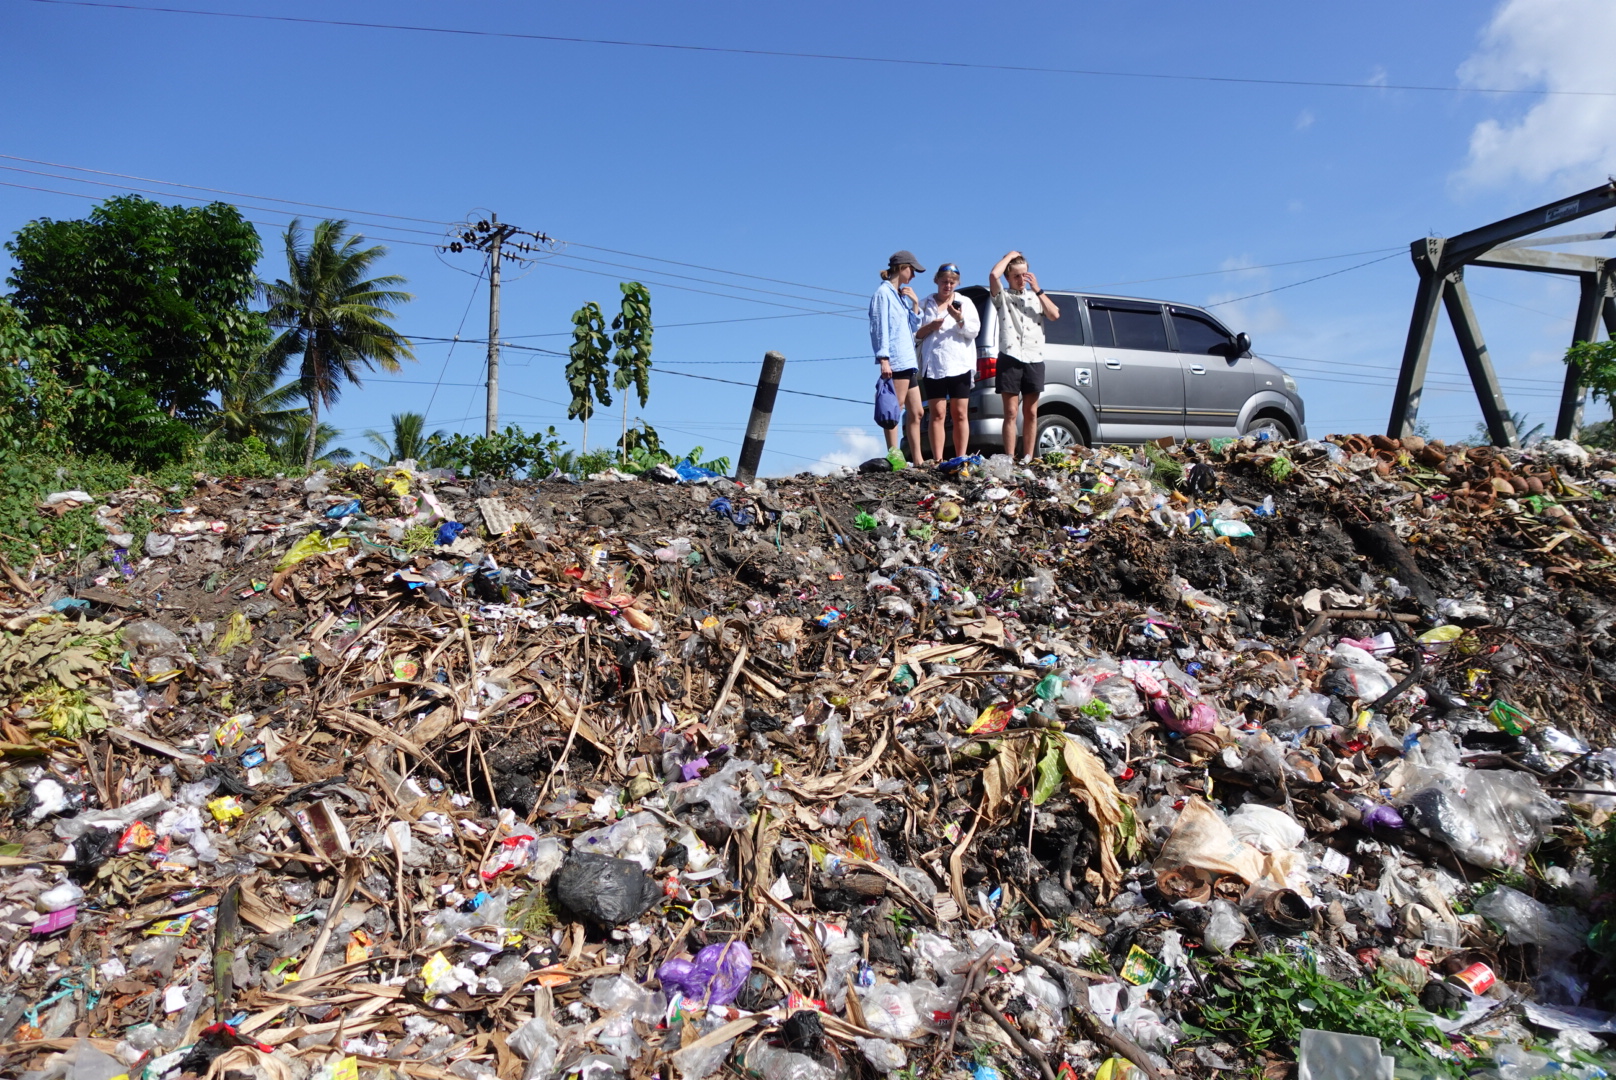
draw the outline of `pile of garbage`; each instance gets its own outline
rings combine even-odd
[[[1159,1077],[1300,1067],[1302,1077],[1566,1073],[1595,1080],[1616,1024],[1616,925],[1602,921],[1616,859],[1616,752],[1605,692],[1616,692],[1616,459],[1561,441],[1520,451],[1352,436],[1298,444],[1250,439],[1057,453],[1025,469],[1000,456],[901,470],[737,483],[696,470],[523,481],[468,480],[402,463],[284,480],[199,479],[193,489],[53,493],[40,514],[93,505],[107,547],[0,569],[0,1073],[38,1077],[579,1078]]]

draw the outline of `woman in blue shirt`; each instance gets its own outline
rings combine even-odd
[[[881,272],[882,283],[873,295],[869,309],[872,348],[882,376],[891,378],[900,405],[904,411],[903,429],[909,440],[912,455],[921,456],[920,423],[922,404],[914,336],[920,325],[921,316],[918,296],[908,284],[916,274],[925,270],[910,251],[901,250],[890,256],[888,268]],[[898,446],[899,431],[894,428],[884,431],[889,450]]]

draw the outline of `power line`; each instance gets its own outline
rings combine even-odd
[[[642,49],[950,69],[1220,84],[1514,95],[1616,97],[1616,91],[1476,87],[1221,76],[1000,64],[824,53],[554,35],[397,24],[113,3],[98,0],[29,0],[40,4],[327,26],[463,36]]]
[[[740,386],[750,389],[755,389],[755,384],[732,380],[694,374],[685,372],[669,371],[664,369],[664,373],[675,376],[729,384]],[[778,393],[790,394],[863,405],[867,405],[871,403],[864,400],[779,388]]]
[[[445,360],[439,376],[438,381],[435,385],[427,407],[422,413],[429,412],[437,395],[438,388],[442,383],[461,332],[469,315],[470,307],[475,301],[484,268],[480,267],[474,284],[455,336],[456,340],[450,342],[450,346],[446,353]]]
[[[0,169],[72,183],[91,185],[122,191],[131,191],[203,203],[215,203],[219,200],[147,188],[138,188],[131,185],[84,179],[13,166],[0,165]],[[350,223],[394,231],[439,236],[439,232],[371,222],[355,221],[350,219]],[[238,208],[296,217],[296,212],[238,202]]]
[[[108,176],[145,183],[230,195],[234,197],[255,199],[323,210],[333,210],[341,213],[374,217],[386,217],[429,224],[441,224],[448,228],[452,223],[375,211],[366,211],[264,195],[237,192],[203,186],[143,177],[135,175],[51,162],[14,155],[0,154],[0,159],[11,160],[103,176]],[[71,183],[89,184],[120,190],[135,190],[162,197],[185,199],[200,202],[209,201],[198,197],[149,189],[140,189],[127,185],[112,184],[104,182],[40,172],[11,166],[0,166],[11,171],[31,174]],[[78,192],[0,181],[1,185],[99,201],[96,196]],[[767,278],[742,272],[723,270],[719,268],[696,267],[732,276],[771,281],[829,292],[844,292],[836,290]],[[362,225],[368,228],[436,235],[441,235],[433,231],[413,229],[376,222],[367,222],[355,220],[353,224]],[[572,245],[659,262],[665,262],[671,265],[691,265],[654,256],[640,255],[582,244]],[[658,281],[653,283],[660,287],[680,289],[730,299],[753,299],[748,297],[739,297],[729,293],[710,292]],[[289,217],[295,216],[295,211],[243,204],[242,208],[282,215]],[[785,304],[775,304],[770,306],[786,307],[805,314],[820,314],[835,313]],[[432,247],[440,246],[391,236],[381,237],[390,242]],[[252,223],[274,228],[282,228],[285,222],[267,222],[250,219]],[[745,289],[749,287],[720,282],[703,282],[729,289]],[[812,303],[822,304],[829,301],[807,297],[793,297]],[[566,256],[570,258],[601,262],[581,256]],[[591,272],[579,267],[566,267],[579,272]],[[616,276],[595,272],[600,276]],[[651,271],[657,273],[667,273],[664,271]],[[845,295],[860,295],[852,292]],[[627,267],[638,270],[642,268]],[[847,309],[849,313],[855,309]]]
[[[1222,301],[1200,305],[1205,308],[1217,307],[1248,299],[1267,295],[1356,270],[1396,257],[1400,252],[1393,253],[1352,266],[1285,285]]]
[[[259,195],[169,181],[58,163],[7,154],[0,154],[0,159],[19,161],[78,172],[129,179],[171,187],[178,187],[245,198],[252,198],[350,214],[378,217],[390,217],[395,219],[442,226],[449,226],[451,222],[373,211],[364,211],[286,199],[265,195]]]
[[[1092,287],[1095,289],[1126,285],[1195,278],[1275,268],[1365,255],[1407,251],[1407,246],[1403,245],[1393,248],[1383,248],[1264,264],[1234,267],[1211,271],[1101,283]]]
[[[570,242],[569,246],[577,247],[651,261],[668,263],[673,265],[757,280],[849,296],[862,297],[866,294],[733,271],[691,263],[678,261],[575,242]]]
[[[715,285],[725,288],[745,290],[771,296],[778,296],[818,303],[832,303],[833,301],[807,297],[749,286],[715,281],[709,279],[674,273],[670,271],[656,270],[655,272],[683,280]],[[557,258],[569,259],[634,271],[643,271],[647,268],[570,254],[563,251],[555,253]]]
[[[99,202],[105,200],[94,194],[61,190],[0,180],[0,186],[73,197]],[[376,238],[390,243],[402,244],[432,248],[437,248],[435,244],[389,236]],[[250,223],[273,229],[281,229],[285,227],[286,222],[270,222],[247,218]],[[283,211],[270,211],[283,214]]]
[[[722,293],[645,278],[645,282],[659,287],[770,306],[792,309],[809,314],[824,315],[837,315],[841,317],[858,319],[858,316],[833,310],[817,310],[765,299]],[[545,264],[551,267],[589,275],[617,279],[622,275],[566,265],[552,260]]]

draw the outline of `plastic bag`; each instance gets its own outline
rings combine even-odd
[[[688,998],[714,1005],[726,1005],[734,1001],[751,973],[753,962],[750,950],[744,942],[736,941],[707,945],[691,960],[677,958],[666,961],[660,967],[657,974],[665,989],[681,991]]]
[[[340,537],[328,538],[319,532],[312,532],[297,541],[275,565],[274,570],[278,572],[289,568],[313,556],[346,550],[350,543],[349,537]]]
[[[882,1039],[871,1039],[855,1035],[854,1041],[869,1062],[879,1073],[886,1074],[904,1067],[907,1063],[907,1057],[902,1047],[888,1040]]]
[[[651,871],[667,849],[666,830],[654,815],[644,810],[606,826],[580,834],[572,840],[574,851],[611,855],[638,863],[644,870]]]
[[[891,376],[880,376],[877,381],[875,390],[874,417],[875,424],[887,430],[895,429],[901,421],[902,412]]]
[[[556,880],[557,896],[562,906],[574,913],[603,925],[614,926],[631,921],[647,910],[662,894],[661,887],[634,862],[596,854],[573,852],[563,863]]]
[[[762,1041],[755,1041],[749,1044],[743,1063],[746,1072],[766,1080],[836,1080],[836,1073],[809,1056],[773,1047]],[[679,1059],[676,1053],[675,1062]]]
[[[1306,830],[1284,811],[1271,807],[1248,802],[1229,816],[1228,825],[1233,836],[1266,852],[1296,850],[1306,839]]]
[[[1213,951],[1222,954],[1228,954],[1245,935],[1245,926],[1238,909],[1234,905],[1222,900],[1213,900],[1209,906],[1210,916],[1202,935],[1204,944]]]
[[[869,1029],[889,1038],[908,1039],[921,1027],[921,1017],[913,994],[907,986],[887,983],[881,983],[862,991],[858,997]]]
[[[1551,823],[1562,813],[1562,806],[1545,794],[1536,778],[1522,772],[1473,770],[1452,765],[1417,769],[1414,781],[1406,786],[1396,801],[1407,808],[1413,824],[1428,836],[1446,843],[1457,855],[1474,865],[1496,869],[1518,868],[1543,839]]]
[[[1581,914],[1570,908],[1553,908],[1508,886],[1500,886],[1475,900],[1474,911],[1500,926],[1512,945],[1532,944],[1540,946],[1547,960],[1566,957],[1583,948],[1589,924]]]
[[[148,619],[134,621],[123,628],[122,639],[125,647],[138,656],[148,656],[158,654],[172,656],[185,652],[185,645],[178,635],[159,623]]]

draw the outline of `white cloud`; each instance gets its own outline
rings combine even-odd
[[[1458,74],[1463,85],[1527,89],[1616,91],[1611,45],[1616,38],[1616,5],[1607,0],[1505,0],[1481,35],[1481,47],[1460,66]],[[1616,168],[1616,97],[1554,96],[1537,99],[1524,111],[1484,120],[1471,133],[1468,161],[1457,177],[1467,184],[1492,185],[1520,179],[1536,185],[1550,181],[1595,183]],[[1514,95],[1497,95],[1500,113],[1516,104]]]
[[[1303,109],[1298,115],[1294,124],[1296,130],[1301,131],[1310,128],[1316,121],[1316,114],[1310,109]]]
[[[830,473],[843,466],[855,468],[864,461],[886,453],[886,446],[883,440],[860,428],[846,427],[838,430],[835,435],[841,444],[840,448],[824,455],[810,468],[811,472],[822,475]]]

